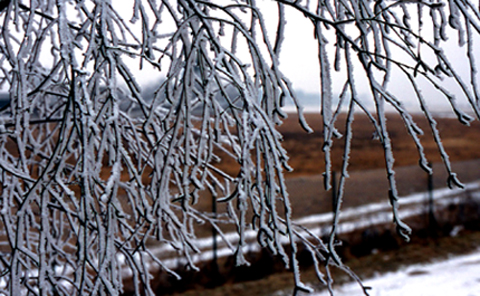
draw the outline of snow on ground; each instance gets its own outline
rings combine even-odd
[[[337,234],[351,232],[361,228],[365,228],[380,224],[389,223],[393,220],[392,215],[391,207],[387,201],[377,202],[353,208],[342,209],[340,222],[337,228]],[[457,189],[441,188],[433,191],[433,198],[437,208],[460,203],[465,200],[464,191],[468,190],[471,198],[475,200],[480,200],[480,182],[473,182],[465,184],[465,189]],[[412,194],[408,196],[401,197],[399,201],[400,207],[398,212],[401,219],[405,219],[412,216],[419,215],[428,211],[427,207],[421,206],[425,202],[428,192],[421,192]],[[325,230],[330,231],[330,224],[334,215],[330,212],[304,217],[293,221],[297,224],[308,227],[312,233],[323,233]],[[173,255],[169,253],[174,251],[173,247],[169,245],[162,245],[157,247],[151,248],[151,252],[163,260],[164,264],[172,269],[178,266],[182,266],[187,263],[185,258]],[[195,246],[203,251],[201,253],[191,255],[191,259],[195,263],[212,260],[214,253],[212,249],[213,242],[211,237],[196,239]],[[216,254],[217,257],[223,257],[232,255],[236,250],[235,246],[240,238],[237,232],[223,234],[224,240],[218,238],[218,242],[220,246]],[[247,230],[244,235],[247,242],[254,242],[258,233],[253,230]],[[255,243],[251,243],[243,250],[246,251],[256,252],[260,250],[260,246]],[[288,244],[288,237],[282,237],[281,240],[284,244]],[[230,246],[221,246],[224,241],[229,242]],[[162,258],[161,255],[167,255],[167,258]]]
[[[369,292],[370,296],[398,296],[402,295],[415,296],[440,296],[444,295],[467,296],[476,296],[480,295],[480,249],[476,253],[454,257],[444,261],[427,264],[423,264],[411,265],[399,271],[383,274],[371,279],[363,280],[364,285],[372,288]],[[333,288],[336,296],[358,296],[363,295],[362,291],[358,284],[354,283],[349,283]],[[326,296],[330,294],[326,291],[313,296]]]

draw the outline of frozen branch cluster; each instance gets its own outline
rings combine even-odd
[[[123,289],[123,276],[131,273],[137,295],[154,294],[150,284],[152,264],[176,274],[152,254],[149,246],[152,242],[171,245],[195,268],[190,256],[197,251],[195,230],[202,223],[212,224],[222,233],[221,225],[229,223],[235,226],[240,238],[238,246],[231,246],[238,264],[243,264],[244,231],[251,228],[258,230],[258,243],[281,257],[294,272],[297,289],[305,289],[300,280],[295,254],[298,243],[303,244],[315,260],[319,279],[330,285],[320,272],[321,265],[342,264],[333,247],[334,227],[330,241],[326,243],[293,224],[283,173],[288,167],[287,156],[275,127],[285,115],[281,109],[286,98],[296,99],[288,79],[280,72],[278,59],[284,35],[286,9],[297,10],[312,22],[312,31],[318,43],[324,127],[327,189],[330,182],[330,148],[337,133],[334,124],[345,101],[348,111],[342,184],[345,180],[352,133],[350,128],[356,106],[368,114],[384,147],[394,214],[398,197],[395,187],[392,153],[385,116],[385,103],[393,106],[402,117],[418,148],[421,166],[429,170],[418,136],[421,132],[397,98],[389,90],[389,77],[393,71],[399,71],[408,79],[429,122],[453,184],[460,185],[451,169],[429,109],[421,93],[418,80],[423,79],[435,87],[451,104],[460,121],[467,124],[471,118],[457,107],[455,97],[442,86],[441,79],[452,79],[462,89],[477,117],[479,96],[474,48],[480,30],[479,5],[469,1],[373,1],[339,0],[327,1],[277,0],[278,26],[268,29],[261,10],[254,0],[237,1],[183,0],[82,0],[0,1],[7,5],[1,13],[0,64],[0,85],[9,91],[10,103],[0,114],[0,293],[7,295],[119,295]],[[449,29],[458,32],[459,46],[466,44],[466,54],[470,67],[468,80],[455,70],[443,48]],[[377,112],[368,111],[359,99],[354,81],[359,72],[368,79]],[[142,92],[140,75],[135,74],[142,68],[151,68],[163,75],[152,96]],[[227,213],[217,216],[198,204],[211,194],[226,204]],[[338,106],[334,106],[331,71],[344,71],[345,83]],[[240,169],[232,175],[216,167],[220,156],[236,159]],[[395,217],[400,234],[407,236],[409,228]],[[304,121],[299,107],[300,120],[306,131],[311,130]],[[287,237],[288,247],[281,243]]]

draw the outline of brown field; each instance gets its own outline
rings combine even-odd
[[[322,118],[317,114],[306,114],[307,123],[316,131],[312,134],[304,133],[298,123],[298,118],[295,114],[291,114],[279,128],[284,137],[284,146],[289,153],[290,159],[289,163],[295,170],[287,176],[321,174],[324,170],[323,153],[321,149],[323,144],[322,127]],[[480,122],[475,120],[470,126],[461,125],[455,118],[437,118],[438,126],[445,148],[453,162],[480,158]],[[369,170],[384,167],[384,154],[380,141],[373,139],[374,129],[367,117],[363,114],[356,114],[353,126],[353,137],[349,168],[350,171]],[[389,114],[387,123],[391,138],[396,166],[417,165],[419,157],[413,141],[408,133],[402,120],[397,114]],[[413,118],[420,128],[424,131],[424,135],[420,137],[428,159],[432,163],[441,162],[441,158],[427,122],[422,115],[414,115]],[[338,139],[333,143],[332,156],[333,169],[338,171],[341,167],[343,157],[344,139]],[[345,127],[345,115],[340,115],[336,128],[343,134]]]
[[[312,135],[303,132],[295,115],[290,114],[279,129],[284,137],[284,146],[287,150],[290,158],[289,163],[295,170],[287,175],[287,184],[292,204],[294,217],[299,217],[329,211],[331,207],[331,192],[327,192],[323,189],[321,173],[325,170],[322,149],[323,139],[321,131],[322,121],[320,115],[306,114],[307,121],[315,131]],[[346,264],[362,277],[372,276],[376,272],[391,271],[405,264],[429,261],[435,258],[473,251],[480,246],[480,235],[478,222],[474,222],[472,231],[463,231],[459,237],[439,236],[425,236],[424,230],[416,229],[409,244],[402,242],[400,238],[394,234],[389,237],[395,246],[379,253],[357,256],[348,253],[343,255]],[[381,200],[387,202],[388,184],[385,175],[384,153],[380,142],[373,139],[373,129],[365,115],[357,114],[353,126],[354,136],[349,168],[350,175],[345,188],[345,199],[342,207],[351,207]],[[480,124],[477,120],[467,127],[450,118],[436,118],[444,146],[461,181],[470,182],[480,179]],[[408,134],[402,121],[397,115],[389,114],[388,119],[388,127],[392,141],[398,190],[401,196],[427,190],[427,175],[418,165],[418,155],[413,142]],[[276,291],[284,290],[287,294],[292,291],[293,279],[290,272],[281,272],[253,281],[240,282],[230,281],[225,285],[212,289],[194,285],[194,289],[179,295],[277,295]],[[420,137],[427,157],[433,168],[433,184],[435,188],[446,187],[447,175],[441,158],[426,121],[421,115],[414,115],[414,119],[425,134]],[[334,142],[332,153],[333,170],[338,172],[343,158],[343,138]],[[316,282],[314,270],[306,267],[302,273],[302,278],[307,282]],[[225,162],[219,165],[227,171],[236,165],[230,162]],[[334,276],[336,282],[345,281],[345,277],[335,271]],[[345,128],[339,124],[337,128],[342,133]],[[344,115],[338,122],[344,123]]]
[[[305,114],[306,120],[315,131],[311,134],[306,133],[299,124],[297,114],[291,114],[278,129],[284,136],[283,144],[289,154],[289,165],[295,170],[286,173],[287,185],[292,204],[294,217],[299,217],[329,211],[331,207],[331,192],[326,192],[323,187],[324,157],[322,150],[323,140],[322,131],[322,120],[320,114]],[[353,138],[348,169],[350,177],[346,181],[344,207],[356,206],[388,198],[389,185],[386,178],[384,152],[380,141],[373,139],[374,128],[364,114],[355,114],[355,120],[353,124]],[[444,147],[449,155],[452,166],[462,182],[469,182],[480,179],[479,161],[480,157],[480,121],[473,121],[470,126],[461,125],[455,118],[436,118]],[[401,196],[416,192],[427,190],[427,174],[418,165],[419,157],[414,143],[407,131],[401,118],[396,114],[389,114],[387,122],[392,142],[398,191]],[[447,174],[427,121],[420,115],[413,115],[414,120],[424,132],[420,139],[425,150],[425,154],[433,169],[433,184],[435,188],[446,187]],[[339,172],[343,159],[344,140],[342,138],[335,141],[332,148],[332,170]],[[226,158],[217,166],[227,172],[234,173],[239,167],[231,158]],[[344,130],[345,115],[340,115],[336,128],[343,134]]]
[[[327,212],[332,209],[332,193],[325,191],[323,184],[324,161],[322,129],[322,120],[319,114],[306,114],[307,123],[316,131],[310,135],[301,128],[295,113],[290,115],[278,129],[284,135],[283,144],[289,154],[289,164],[294,171],[285,173],[287,187],[293,211],[293,217],[297,218],[309,215]],[[349,175],[345,187],[345,196],[342,203],[343,208],[359,206],[368,203],[388,200],[389,185],[386,179],[384,153],[381,143],[377,140],[372,139],[374,130],[368,118],[362,114],[356,114],[353,129],[352,149],[350,154]],[[470,182],[480,179],[480,137],[480,122],[475,121],[469,126],[464,126],[452,118],[436,118],[445,149],[450,156],[453,169],[458,175],[461,182]],[[427,181],[428,175],[418,165],[418,152],[400,117],[395,114],[389,114],[387,123],[391,138],[394,156],[397,187],[400,197],[416,192],[426,191],[428,187]],[[425,134],[420,137],[427,157],[433,169],[433,188],[446,187],[448,176],[426,120],[420,115],[413,115],[414,119]],[[338,172],[342,164],[344,143],[344,139],[339,139],[334,142],[332,149],[332,170]],[[234,176],[238,173],[238,164],[231,158],[222,158],[222,162],[215,166]],[[207,194],[194,206],[200,209],[207,210],[211,209],[211,197]],[[340,115],[337,128],[342,134],[345,128],[339,123],[344,123],[346,115]],[[197,236],[210,235],[210,230],[199,227]],[[226,205],[220,202],[217,206],[219,211],[226,211]],[[339,172],[335,178],[339,179]],[[232,227],[225,227],[227,231]]]
[[[316,131],[310,135],[302,130],[295,114],[291,114],[278,129],[283,135],[283,145],[288,152],[290,165],[295,170],[286,174],[288,189],[292,205],[294,218],[325,212],[331,210],[331,192],[326,192],[323,188],[323,181],[321,175],[324,171],[324,155],[322,151],[323,140],[322,131],[322,120],[320,114],[306,114],[307,123]],[[350,175],[345,188],[345,196],[343,207],[352,207],[381,200],[387,200],[388,192],[388,185],[385,175],[384,153],[380,142],[373,139],[374,130],[367,117],[362,114],[356,114],[353,129],[354,134],[350,156],[349,169]],[[460,124],[456,119],[444,118],[436,118],[444,146],[461,181],[468,182],[480,179],[480,124],[477,120],[467,127]],[[388,127],[392,142],[398,188],[401,196],[415,192],[426,191],[427,174],[418,167],[418,154],[413,143],[399,115],[389,114],[388,119]],[[288,288],[291,284],[291,274],[284,273],[277,275],[271,275],[260,283],[256,282],[230,284],[216,290],[195,291],[188,295],[245,295],[246,291],[251,295],[268,295],[277,289]],[[428,159],[432,164],[434,175],[434,188],[445,187],[447,176],[441,158],[426,121],[421,115],[414,115],[414,119],[425,134],[420,137]],[[332,170],[338,172],[342,164],[344,144],[343,138],[335,140],[332,149]],[[455,240],[446,242],[451,248],[459,243],[469,244],[461,251],[467,251],[480,244],[479,235],[474,233],[466,243]],[[349,258],[348,265],[366,275],[372,272],[372,268],[362,271],[363,266],[376,258],[370,257],[365,261],[357,262],[354,256]],[[229,157],[215,166],[234,175],[239,165]],[[412,245],[411,250],[424,253],[422,260],[427,260],[431,254],[424,247],[430,243],[427,239],[420,242]],[[196,206],[206,209],[211,209],[211,198],[205,195]],[[340,132],[344,132],[345,115],[340,115],[337,127]],[[198,236],[207,236],[211,234],[210,228],[199,228]],[[306,270],[304,274],[307,281],[313,276],[312,270]],[[398,256],[398,250],[391,250],[387,255],[393,257]],[[109,169],[107,166],[101,177],[108,178]],[[381,263],[387,266],[395,263]],[[123,178],[127,178],[125,169]],[[220,212],[224,205],[219,205]],[[413,260],[420,260],[416,256]]]

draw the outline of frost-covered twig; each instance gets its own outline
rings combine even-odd
[[[331,279],[324,279],[318,267],[322,263],[342,265],[334,250],[335,227],[342,212],[338,201],[331,238],[327,244],[310,232],[306,237],[291,222],[292,211],[285,183],[284,170],[290,170],[287,153],[282,146],[282,135],[275,129],[286,115],[282,108],[286,98],[292,98],[298,110],[300,123],[307,132],[311,130],[302,114],[301,101],[295,95],[294,86],[280,70],[280,53],[285,40],[287,10],[296,10],[310,20],[319,51],[326,187],[330,186],[331,152],[343,106],[348,106],[344,160],[338,197],[342,198],[347,173],[354,107],[367,114],[383,145],[393,211],[399,231],[405,236],[409,229],[398,217],[393,155],[386,117],[387,103],[400,114],[417,147],[421,164],[429,170],[421,142],[421,132],[402,103],[404,97],[389,90],[398,71],[408,81],[428,121],[453,185],[461,186],[452,170],[426,99],[420,89],[420,78],[434,87],[450,104],[461,122],[468,124],[471,119],[460,107],[455,96],[442,81],[447,80],[456,85],[467,99],[476,117],[480,117],[475,46],[479,39],[480,13],[476,4],[470,1],[381,1],[343,0],[309,1],[277,0],[274,6],[277,21],[271,29],[262,5],[251,0],[161,0],[97,1],[40,0],[36,1],[1,1],[0,83],[10,94],[8,105],[0,111],[0,235],[7,243],[0,256],[0,292],[12,295],[119,295],[124,287],[122,277],[129,269],[136,294],[153,294],[149,261],[177,276],[148,250],[152,242],[171,245],[195,269],[193,254],[201,250],[195,245],[197,230],[208,222],[223,236],[223,222],[233,224],[241,235],[238,244],[229,246],[236,251],[237,264],[247,264],[243,253],[245,246],[244,234],[249,227],[258,230],[258,244],[281,257],[294,272],[296,290],[307,289],[301,282],[296,255],[297,245],[303,243],[314,259],[320,280],[328,285]],[[468,65],[465,70],[455,69],[455,60],[444,46],[451,32],[458,33],[459,47],[466,45],[465,60]],[[204,200],[212,195],[225,204],[227,219],[216,220]],[[359,75],[367,78],[374,110],[369,109],[355,82]],[[334,107],[333,70],[345,77],[338,105]],[[147,92],[141,78],[143,68],[159,75],[153,91]],[[239,166],[224,172],[217,164],[221,157],[231,158]]]

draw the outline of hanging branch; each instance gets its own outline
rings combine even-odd
[[[447,1],[277,0],[274,6],[277,23],[270,28],[263,5],[252,0],[211,1],[203,0],[72,1],[62,0],[0,1],[0,84],[9,92],[9,101],[0,111],[0,235],[4,240],[0,254],[0,292],[11,295],[117,295],[122,294],[125,274],[131,275],[136,295],[153,295],[152,273],[159,268],[177,277],[177,273],[151,250],[151,242],[170,246],[193,269],[197,269],[194,254],[200,252],[197,234],[204,223],[211,224],[234,253],[238,264],[248,264],[245,255],[247,230],[256,229],[258,244],[280,257],[294,273],[295,292],[309,290],[301,281],[296,252],[300,243],[311,253],[319,280],[330,287],[329,263],[338,266],[357,279],[336,254],[334,244],[337,224],[340,218],[353,132],[354,109],[365,113],[376,130],[384,149],[392,209],[399,233],[407,240],[409,229],[398,216],[398,195],[395,181],[394,160],[385,110],[389,104],[401,117],[417,148],[420,164],[429,173],[428,160],[421,143],[422,133],[404,106],[402,94],[393,93],[394,75],[403,75],[426,117],[449,176],[447,181],[450,186],[461,186],[448,159],[426,97],[419,87],[427,81],[449,103],[461,123],[468,124],[473,118],[460,108],[455,95],[443,82],[449,81],[461,90],[475,116],[479,119],[478,61],[474,49],[480,35],[480,12],[476,3],[469,1]],[[291,169],[276,126],[287,115],[282,109],[286,98],[291,98],[297,107],[300,124],[307,132],[312,132],[302,113],[301,100],[295,96],[294,86],[280,70],[281,49],[286,43],[287,13],[290,9],[298,11],[311,22],[312,34],[317,41],[325,159],[325,187],[330,189],[331,147],[339,134],[336,128],[341,112],[347,111],[344,159],[332,232],[327,242],[294,223],[283,171]],[[200,204],[207,195],[219,196],[217,201],[225,204],[226,213],[215,216]],[[369,109],[355,82],[358,76],[367,77],[373,110]],[[233,173],[224,171],[217,165],[221,158],[232,158],[238,166]],[[159,78],[149,93],[141,79],[144,71]],[[238,233],[238,243],[229,242],[223,224],[233,225]],[[459,49],[452,54],[444,46],[453,33],[457,35]],[[333,89],[333,70],[344,76],[341,90]],[[460,52],[465,54],[466,69],[456,69],[455,62]],[[327,274],[321,274],[320,264],[327,264]],[[336,93],[341,93],[339,103],[334,107]]]

